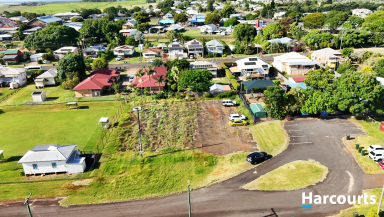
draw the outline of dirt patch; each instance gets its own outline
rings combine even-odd
[[[71,185],[68,185],[67,189],[69,190],[76,191],[82,187],[83,186],[77,186],[73,184],[69,184]]]
[[[219,170],[212,174],[212,175],[217,176],[218,176],[227,172],[229,170],[227,169],[219,169]]]
[[[78,186],[90,185],[93,181],[93,179],[83,179],[85,180],[80,180],[72,182],[73,185]]]

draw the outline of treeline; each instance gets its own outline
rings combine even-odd
[[[82,0],[82,2],[115,2],[118,0]]]

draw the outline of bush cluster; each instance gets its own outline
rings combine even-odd
[[[233,91],[226,91],[228,92],[224,92],[217,95],[217,98],[221,99],[226,98],[231,98],[231,97],[236,95],[237,94]]]

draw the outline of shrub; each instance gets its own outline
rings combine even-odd
[[[204,94],[205,98],[210,98],[212,96],[210,92],[208,92]]]
[[[230,79],[230,81],[232,85],[232,86],[235,90],[239,90],[240,86],[239,82],[237,81],[235,80],[237,79],[232,78],[234,79]]]
[[[273,82],[277,85],[279,85],[281,82],[278,80],[273,80]]]
[[[217,95],[217,98],[221,99],[226,98],[231,98],[231,97],[236,95],[237,94],[233,91],[226,91],[228,92],[224,92]]]
[[[8,61],[8,63],[7,61],[8,65],[17,65],[19,63],[16,61]]]
[[[223,53],[222,57],[226,57],[228,55],[224,54]]]
[[[38,60],[37,63],[39,64],[43,64],[43,60]]]
[[[380,216],[376,214],[378,210],[378,208],[377,207],[373,207],[369,210],[371,211],[367,214],[367,217],[378,217]]]
[[[185,98],[185,95],[183,94],[181,95],[176,95],[176,99],[181,99]]]
[[[230,79],[234,79],[236,77],[228,70],[230,69],[226,69],[225,72],[226,72],[226,76],[230,81]]]
[[[159,92],[161,93],[157,93],[154,97],[156,99],[165,99],[166,98],[166,94],[163,92]]]

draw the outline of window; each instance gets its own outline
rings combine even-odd
[[[56,163],[52,163],[52,168],[57,168],[57,164]]]
[[[37,164],[33,164],[33,169],[36,170],[38,169],[38,165]]]

